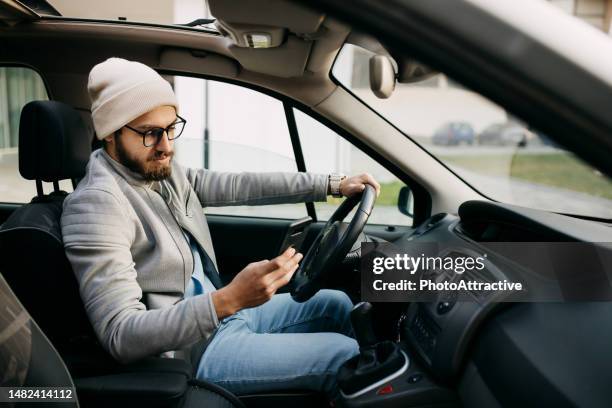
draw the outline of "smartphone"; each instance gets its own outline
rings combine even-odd
[[[281,254],[285,251],[290,247],[294,247],[298,252],[305,238],[305,229],[313,222],[312,217],[308,216],[303,218],[293,221],[288,227],[287,231],[280,247],[279,254]]]

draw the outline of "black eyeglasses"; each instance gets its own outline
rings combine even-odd
[[[143,140],[143,144],[145,147],[149,147],[159,144],[164,134],[167,134],[168,140],[176,140],[182,133],[186,124],[186,120],[178,115],[177,116],[177,120],[166,128],[156,127],[148,129],[145,131],[141,131],[131,127],[132,126],[125,125],[127,128],[141,135]]]

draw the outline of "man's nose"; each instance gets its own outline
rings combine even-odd
[[[159,143],[155,146],[156,150],[165,152],[169,152],[173,150],[172,149],[173,141],[168,140],[168,136],[167,132],[164,132]]]

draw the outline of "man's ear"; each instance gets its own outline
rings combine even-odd
[[[110,155],[112,153],[111,152],[115,150],[116,146],[115,147],[116,134],[114,133],[103,138],[101,141],[102,148],[106,150]]]

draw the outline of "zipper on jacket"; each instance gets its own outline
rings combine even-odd
[[[185,205],[185,214],[186,216],[191,218],[191,215],[189,213],[189,208],[188,208],[191,195],[191,189],[188,194],[187,199]]]
[[[188,245],[187,244],[192,260],[192,264],[193,266],[189,280],[193,274],[193,270],[195,269],[195,261],[189,240],[185,236],[184,231],[180,224],[176,218],[173,211],[168,202],[164,196],[161,192],[162,189],[165,188],[163,182],[160,182],[160,191],[152,190],[159,194],[166,205],[172,217],[179,229],[182,237]],[[175,304],[185,299],[186,286],[185,279],[183,279],[183,283],[184,287],[182,297],[178,301],[173,304]]]

